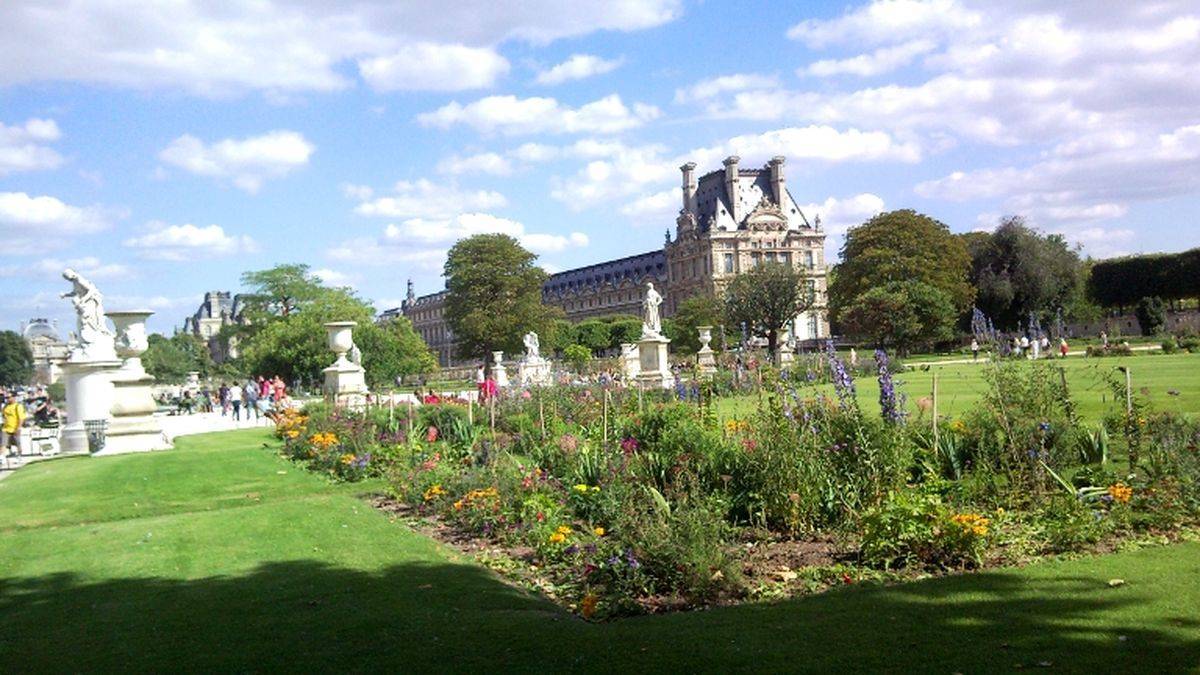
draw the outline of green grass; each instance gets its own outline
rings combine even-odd
[[[1113,396],[1104,378],[1118,366],[1130,367],[1135,391],[1146,398],[1155,410],[1192,414],[1200,413],[1200,354],[1155,355],[1087,359],[1075,357],[1051,362],[1054,366],[1062,366],[1067,372],[1068,384],[1081,416],[1088,421],[1097,422],[1114,408]],[[917,368],[895,375],[899,391],[906,395],[909,412],[917,414],[919,399],[931,396],[933,375],[937,373],[939,385],[939,414],[952,416],[964,413],[979,402],[987,386],[982,372],[988,365],[982,362],[928,367],[928,371]],[[759,405],[757,396],[739,396],[718,401],[718,414],[723,417],[746,417],[753,414]],[[873,376],[856,378],[858,398],[864,410],[878,414],[879,385]],[[816,389],[832,396],[832,386],[822,386]],[[1026,367],[1027,363],[1018,361],[1017,366]],[[859,354],[860,360],[872,356]]]
[[[265,432],[252,430],[181,439],[176,451],[99,459],[73,458],[30,465],[0,483],[0,666],[6,672],[47,671],[466,671],[791,671],[820,670],[970,672],[1003,671],[1050,662],[1057,670],[1154,672],[1183,670],[1200,665],[1200,543],[885,587],[847,587],[809,598],[591,625],[580,621],[539,597],[510,587],[486,571],[366,506],[355,494],[363,488],[332,486],[263,450]]]

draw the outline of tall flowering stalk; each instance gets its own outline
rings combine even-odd
[[[991,320],[977,307],[973,309],[971,324],[971,330],[976,341],[982,345],[994,345],[998,340],[998,334]]]
[[[903,396],[897,394],[894,381],[890,370],[888,356],[884,350],[875,350],[874,356],[878,371],[878,380],[880,391],[880,401],[881,414],[885,421],[894,424],[902,424],[906,415],[903,409]]]
[[[825,350],[832,379],[839,402],[843,409],[848,409],[854,406],[856,402],[856,391],[853,378],[843,361],[838,357],[832,340],[827,340]]]

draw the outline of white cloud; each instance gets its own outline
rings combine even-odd
[[[674,98],[675,103],[682,104],[708,100],[722,94],[749,90],[774,89],[780,85],[777,77],[766,75],[744,73],[720,76],[700,81],[689,87],[676,90]]]
[[[682,205],[682,198],[680,189],[672,189],[658,192],[640,197],[621,207],[620,213],[631,218],[636,222],[652,224],[669,227]]]
[[[196,261],[217,256],[256,252],[259,248],[251,237],[227,234],[221,226],[215,224],[200,228],[192,224],[172,225],[156,221],[148,224],[149,231],[143,235],[126,239],[122,245],[139,250],[138,255],[145,259],[175,261]]]
[[[0,192],[0,238],[4,243],[4,251],[9,254],[22,255],[43,251],[63,245],[73,236],[98,232],[109,227],[112,212],[97,206],[80,207],[67,204],[52,196],[32,196],[24,192]]]
[[[508,72],[510,67],[508,61],[489,47],[475,48],[457,44],[416,43],[403,46],[398,52],[358,60],[359,70],[364,80],[376,91],[455,91],[491,87],[497,80]]]
[[[23,171],[54,169],[62,164],[63,158],[54,150],[44,144],[60,139],[61,134],[56,122],[51,119],[30,118],[24,124],[9,126],[0,121],[0,176]]]
[[[357,285],[359,278],[357,274],[349,274],[328,268],[320,268],[312,271],[312,274],[325,284],[334,287],[348,287],[352,288]]]
[[[884,210],[884,200],[875,194],[861,193],[847,198],[828,197],[824,202],[799,205],[800,209],[808,219],[810,223],[814,223],[816,218],[820,218],[822,226],[829,234],[844,235],[850,228],[861,224]]]
[[[277,130],[239,140],[227,139],[208,144],[193,136],[186,134],[175,139],[159,153],[159,158],[166,163],[183,169],[193,174],[231,180],[233,184],[249,193],[256,193],[267,179],[281,177],[306,164],[316,148],[299,133],[285,130]]]
[[[31,264],[0,266],[0,277],[26,276],[39,279],[56,278],[67,268],[72,268],[91,280],[106,280],[127,278],[133,276],[133,270],[125,265],[117,263],[105,263],[93,255],[69,259],[45,258]]]
[[[354,210],[358,215],[397,218],[423,217],[428,218],[447,218],[467,210],[491,209],[505,206],[508,200],[498,192],[484,190],[470,191],[461,189],[456,186],[433,182],[426,179],[421,179],[412,182],[400,180],[394,187],[393,194],[361,202]]]
[[[543,97],[518,98],[510,95],[488,97],[463,105],[455,101],[436,110],[418,115],[417,119],[424,126],[446,129],[458,125],[468,126],[482,133],[524,134],[545,133],[613,133],[637,127],[660,116],[660,111],[654,106],[636,103],[631,108],[626,106],[618,95],[613,94],[575,108],[563,105],[553,98]]]
[[[535,253],[557,252],[572,247],[586,247],[590,241],[587,235],[580,232],[572,232],[564,235],[528,232],[520,222],[486,213],[468,212],[445,218],[411,218],[400,223],[387,225],[379,238],[354,238],[329,251],[331,259],[370,264],[408,264],[427,271],[439,270],[450,246],[460,239],[480,234],[503,234],[514,237],[525,247]]]
[[[907,65],[918,56],[928,53],[936,47],[935,43],[929,40],[915,40],[893,47],[882,47],[868,54],[862,54],[851,58],[822,60],[813,63],[802,69],[797,73],[824,77],[842,74],[849,74],[864,77],[869,77],[886,73]]]
[[[877,0],[857,9],[851,10],[832,20],[808,19],[787,30],[788,37],[801,41],[810,47],[820,49],[836,44],[849,43],[879,44],[952,33],[976,28],[982,23],[982,17],[955,0]]]
[[[531,162],[542,162],[554,159],[559,156],[559,150],[557,147],[544,144],[534,143],[525,143],[513,150],[511,154],[516,158],[522,161]]]
[[[542,85],[557,85],[568,81],[579,80],[613,71],[621,65],[622,59],[604,59],[597,56],[586,54],[575,54],[565,61],[550,68],[539,72],[535,79],[536,83]]]
[[[511,40],[539,44],[602,30],[634,31],[661,25],[681,15],[681,0],[615,0],[598,12],[595,3],[578,0],[532,0],[518,4],[432,1],[341,3],[291,3],[280,0],[232,0],[220,3],[180,0],[169,4],[132,2],[48,4],[39,0],[9,0],[0,4],[0,86],[33,82],[72,81],[136,88],[174,88],[211,97],[258,90],[268,94],[334,91],[352,86],[353,80],[344,74],[355,60],[372,65],[362,73],[373,85],[396,86],[480,82],[499,67],[495,46]],[[443,77],[428,78],[419,70],[395,79],[391,76],[411,69],[394,56],[407,53],[413,44],[433,44],[436,55],[418,60]],[[490,67],[452,53],[459,47],[486,49]]]
[[[438,163],[437,170],[441,173],[453,175],[459,175],[471,173],[479,173],[502,176],[512,174],[512,166],[508,159],[494,152],[487,152],[465,157],[452,156],[442,160]]]

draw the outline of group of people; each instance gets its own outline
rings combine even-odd
[[[48,427],[58,425],[60,414],[46,390],[42,388],[31,389],[19,388],[10,390],[0,386],[0,417],[3,421],[0,425],[0,454],[7,456],[19,455],[23,428],[30,426]]]
[[[1031,339],[1028,335],[1013,336],[1011,341],[1005,340],[1000,341],[1002,356],[1010,356],[1016,358],[1025,357],[1033,360],[1037,360],[1046,356],[1051,356],[1051,340],[1044,334]],[[1058,341],[1058,350],[1060,358],[1066,358],[1069,351],[1069,346],[1065,337],[1060,337]],[[981,351],[981,347],[977,339],[972,339],[970,346],[973,360],[977,360]]]
[[[223,382],[214,390],[203,388],[193,395],[192,391],[185,388],[178,400],[177,411],[183,413],[219,411],[222,417],[230,416],[236,421],[266,418],[273,419],[275,412],[290,405],[287,386],[280,376],[268,377],[260,376],[248,378],[243,384]]]

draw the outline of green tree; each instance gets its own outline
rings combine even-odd
[[[363,355],[363,366],[366,371],[368,383],[372,386],[393,385],[400,376],[432,372],[438,369],[437,359],[414,328],[408,317],[398,317],[379,325],[371,323],[355,329],[355,341]]]
[[[1136,315],[1143,335],[1148,336],[1156,335],[1161,332],[1166,323],[1166,305],[1162,299],[1157,297],[1144,297],[1139,302],[1136,309]]]
[[[178,333],[169,338],[159,334],[151,334],[148,338],[148,348],[141,358],[144,367],[148,373],[163,382],[182,382],[186,377],[188,372],[196,371],[206,376],[210,374],[213,366],[208,348],[199,337],[185,333]]]
[[[0,385],[9,386],[26,385],[32,381],[34,369],[32,353],[28,344],[20,334],[10,330],[0,331]]]
[[[611,340],[611,324],[598,319],[587,319],[575,325],[575,342],[589,348],[595,354],[609,348]]]
[[[836,320],[842,321],[844,311],[866,292],[895,282],[918,281],[938,289],[949,299],[953,321],[971,309],[975,291],[970,282],[971,258],[964,240],[952,234],[946,225],[928,216],[907,209],[883,213],[849,231],[841,251],[841,262],[831,280],[829,290],[830,308]]]
[[[325,288],[317,277],[311,273],[308,264],[282,264],[266,270],[249,271],[242,274],[241,283],[251,291],[242,297],[245,315],[254,323],[260,324],[264,319],[272,317],[286,317],[299,310],[329,289]]]
[[[1073,307],[1083,291],[1081,280],[1082,262],[1078,252],[1060,235],[1043,235],[1028,226],[1022,217],[1011,216],[1003,219],[994,232],[965,234],[964,239],[972,259],[971,281],[977,289],[976,305],[988,315],[1000,329],[1014,329],[1033,313],[1048,321],[1059,308]]]
[[[724,308],[719,297],[703,294],[690,297],[679,304],[672,318],[678,327],[679,333],[678,340],[672,343],[672,348],[682,354],[693,354],[700,350],[698,327],[705,326],[719,327],[724,322]],[[720,345],[713,343],[712,348],[719,348]]]
[[[723,300],[726,324],[739,327],[744,324],[753,335],[765,337],[768,343],[768,353],[775,355],[780,333],[787,323],[814,304],[815,298],[802,271],[791,266],[777,263],[766,263],[734,278],[725,290]],[[686,337],[680,334],[676,339],[683,341]],[[682,331],[677,323],[677,330]]]
[[[542,284],[546,277],[545,272],[535,265],[536,256],[520,246],[515,238],[501,234],[482,234],[460,240],[450,249],[444,269],[448,293],[445,306],[445,316],[458,341],[459,354],[464,357],[485,356],[496,350],[515,352],[521,350],[523,334],[531,330],[543,332],[560,313],[542,303]]]
[[[609,347],[613,349],[619,349],[621,344],[626,343],[635,343],[640,339],[642,331],[642,320],[632,317],[619,316],[614,318],[610,326],[610,338]]]
[[[945,292],[927,283],[919,281],[896,281],[867,291],[856,297],[853,303],[842,309],[842,326],[849,334],[868,339],[878,348],[894,347],[904,356],[916,346],[935,343],[952,339],[954,335],[955,307]]]
[[[576,372],[583,373],[592,357],[592,352],[587,346],[575,344],[567,346],[563,351],[563,357],[566,362],[573,367]]]
[[[542,346],[548,353],[561,352],[567,347],[577,342],[574,324],[565,319],[554,319],[546,324],[545,334],[539,334]]]

